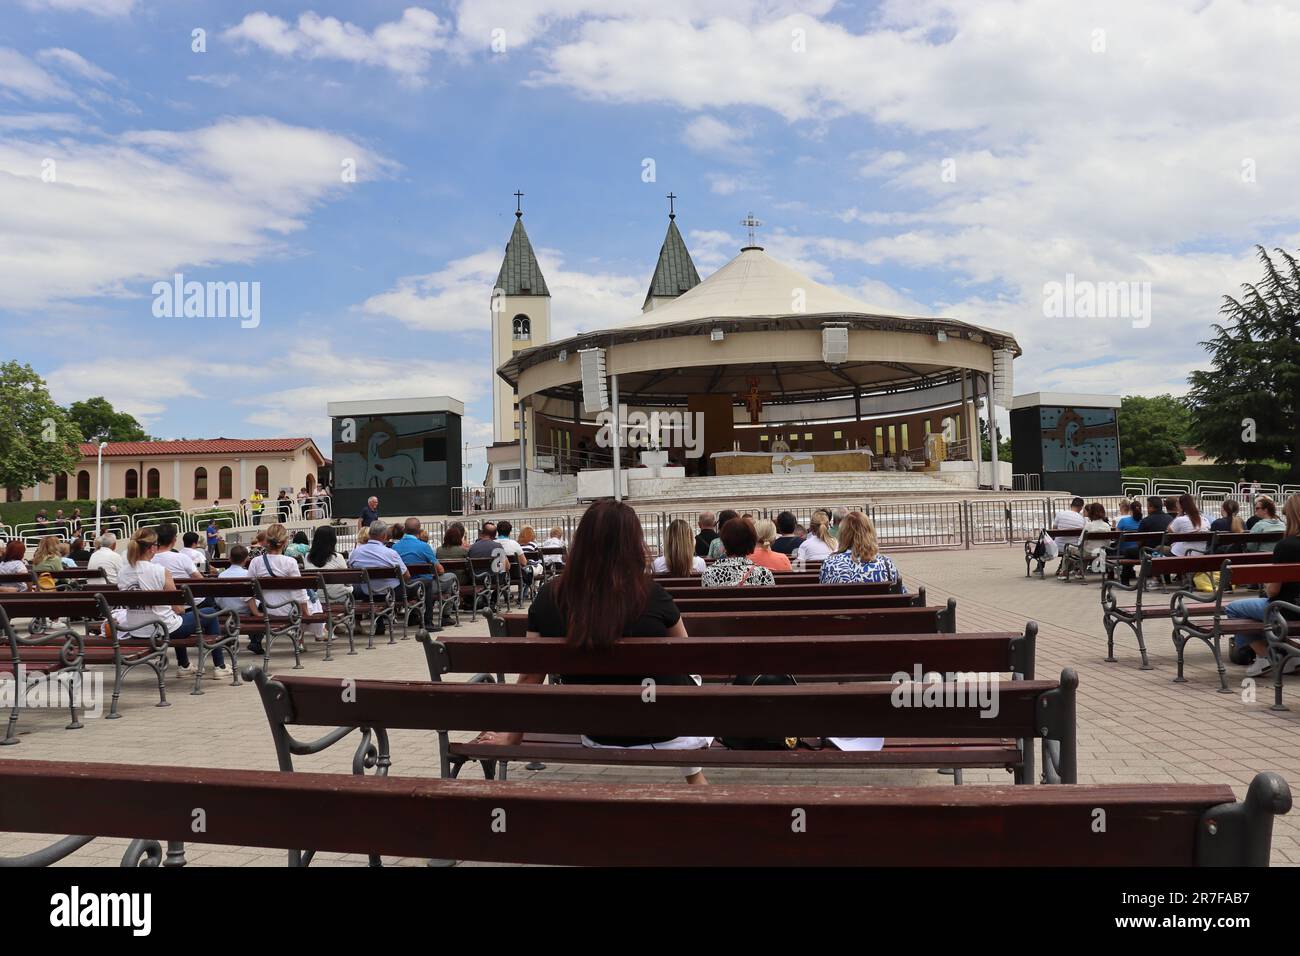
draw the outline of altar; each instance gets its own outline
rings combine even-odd
[[[868,472],[872,470],[872,452],[868,448],[811,452],[801,451],[756,452],[727,451],[712,453],[715,475],[797,474],[819,472]]]

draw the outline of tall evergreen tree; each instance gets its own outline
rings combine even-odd
[[[1202,343],[1211,354],[1211,369],[1190,373],[1188,399],[1193,418],[1193,438],[1203,452],[1223,462],[1258,461],[1271,458],[1290,462],[1292,475],[1300,478],[1300,262],[1285,250],[1275,249],[1278,262],[1262,247],[1257,247],[1265,278],[1257,284],[1244,284],[1241,299],[1225,296],[1220,313],[1228,321],[1214,325],[1215,337]]]

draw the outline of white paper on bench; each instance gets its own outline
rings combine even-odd
[[[826,739],[837,748],[843,751],[878,751],[883,749],[884,738],[855,737],[830,737]]]

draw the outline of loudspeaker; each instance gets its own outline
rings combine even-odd
[[[822,340],[823,362],[835,365],[844,362],[848,356],[848,327],[824,327],[822,331]]]
[[[1013,389],[1012,366],[1013,354],[1010,350],[1000,349],[993,352],[993,398],[997,405],[1006,408],[1011,407]]]
[[[605,350],[600,348],[579,350],[584,413],[594,413],[604,411],[610,407],[606,375]]]

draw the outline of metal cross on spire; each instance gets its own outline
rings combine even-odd
[[[677,219],[677,212],[673,207],[673,200],[677,198],[677,193],[668,193],[668,219]]]
[[[743,226],[746,226],[748,230],[748,245],[752,247],[756,245],[755,228],[764,224],[756,219],[751,211],[744,220],[739,223]]]
[[[516,191],[514,195],[517,201],[516,218],[522,218],[521,204],[521,200],[524,194],[520,191]]]

